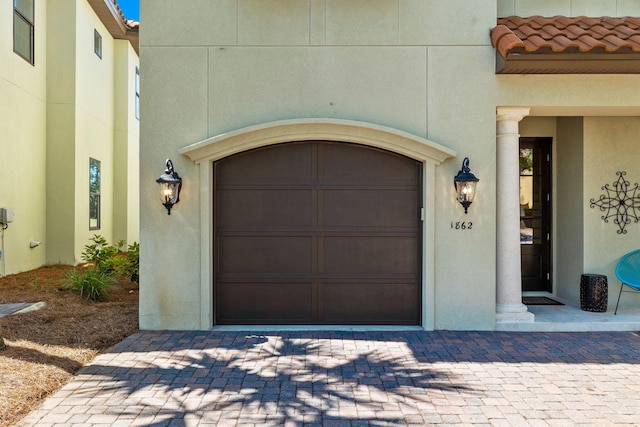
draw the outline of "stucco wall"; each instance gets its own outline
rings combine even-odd
[[[452,178],[459,169],[462,157],[439,165],[436,176],[436,255],[436,278],[435,307],[449,307],[429,314],[438,328],[493,329],[495,306],[495,261],[493,252],[479,251],[471,256],[474,247],[494,244],[494,183],[495,104],[475,101],[492,96],[493,65],[487,30],[495,20],[495,7],[492,1],[477,2],[478,8],[470,10],[463,1],[298,1],[286,0],[267,2],[245,0],[216,2],[194,1],[187,5],[170,2],[143,2],[141,6],[146,26],[141,35],[141,62],[145,72],[143,80],[143,117],[141,133],[141,238],[142,242],[141,321],[142,328],[199,328],[200,299],[200,230],[199,169],[177,153],[178,149],[206,138],[254,124],[293,118],[332,118],[365,121],[405,131],[429,139],[471,157],[473,170],[481,179],[478,199],[466,217],[453,199]],[[166,158],[170,156],[185,182],[180,204],[168,218],[158,200],[155,179],[161,172]],[[474,229],[464,232],[451,230],[451,221],[475,221]],[[469,254],[469,260],[456,269],[443,267],[443,261],[460,257]],[[464,24],[453,28],[442,15],[451,13]],[[465,121],[469,115],[488,119]],[[175,269],[157,267],[171,264]]]
[[[74,252],[76,261],[80,261],[84,246],[95,233],[106,237],[108,241],[113,242],[114,174],[114,87],[115,41],[86,1],[76,1],[76,9],[76,95],[75,104],[76,108],[75,121],[76,136],[75,183],[75,201],[76,211]],[[99,230],[89,230],[89,157],[101,161],[101,218]],[[102,59],[94,51],[94,28],[102,36]]]
[[[585,200],[584,187],[585,168],[584,161],[584,117],[561,117],[557,119],[558,127],[558,136],[555,142],[555,163],[554,172],[556,187],[554,200],[556,224],[554,236],[554,290],[557,296],[576,305],[580,304],[580,292],[579,285],[580,275],[586,272],[584,267],[585,239],[585,230],[584,207]]]
[[[76,37],[76,0],[66,0],[58,3],[56,8],[49,8],[47,12],[48,34],[47,48],[49,61],[47,72],[47,237],[47,263],[74,264],[80,260],[75,255],[76,187],[76,167],[77,163],[75,118],[76,80],[77,70],[75,66],[77,60]]]
[[[432,231],[436,250],[432,255],[435,267],[434,311],[427,314],[437,329],[493,329],[495,322],[496,257],[495,253],[496,211],[496,106],[531,107],[531,118],[522,123],[522,134],[555,137],[554,146],[564,140],[562,148],[554,147],[554,172],[560,181],[552,183],[558,198],[567,195],[570,173],[557,173],[563,166],[560,160],[579,156],[583,141],[567,137],[573,123],[561,117],[602,116],[640,116],[639,76],[557,75],[494,75],[495,50],[490,46],[489,31],[495,25],[497,14],[600,14],[615,5],[614,14],[638,14],[636,3],[624,1],[600,2],[492,1],[353,0],[282,0],[266,2],[256,0],[192,1],[186,4],[163,0],[141,0],[141,7],[145,22],[141,37],[142,88],[141,169],[141,327],[147,329],[179,328],[194,329],[207,327],[208,283],[201,283],[201,277],[209,277],[211,260],[201,258],[202,221],[211,221],[209,207],[201,205],[204,175],[193,162],[177,153],[184,146],[245,127],[283,119],[316,118],[359,120],[405,131],[454,149],[459,156],[438,166],[434,177],[435,226]],[[159,200],[155,180],[163,171],[165,158],[170,158],[185,181],[180,203],[168,217]],[[476,200],[466,216],[453,197],[452,179],[465,156],[470,157],[472,170],[480,179]],[[562,228],[553,251],[558,256],[568,251],[568,240],[578,233],[572,212],[580,202],[575,197],[555,204],[554,229]],[[600,255],[575,257],[567,268],[554,271],[556,281],[563,283],[583,265]],[[473,222],[472,229],[463,231],[450,228],[457,221]],[[574,300],[573,291],[559,287],[559,293]],[[584,177],[592,172],[585,162]],[[569,221],[575,227],[570,230],[563,226]],[[583,234],[585,245],[592,244]]]
[[[28,246],[30,241],[46,242],[45,212],[46,106],[46,53],[44,41],[46,37],[47,26],[45,20],[39,20],[35,28],[35,67],[13,52],[13,2],[1,2],[0,7],[0,169],[4,173],[0,182],[0,207],[13,209],[15,216],[14,221],[5,232],[5,260],[8,275],[42,265],[45,259],[45,245],[32,249]],[[39,13],[46,14],[46,2],[42,0],[35,0],[35,6]]]
[[[615,277],[615,266],[621,256],[632,250],[639,249],[640,235],[640,224],[633,221],[625,227],[625,234],[617,234],[618,228],[611,218],[607,224],[601,218],[603,213],[596,209],[589,208],[591,198],[596,199],[606,192],[600,188],[608,183],[611,189],[618,177],[615,172],[626,171],[625,179],[629,182],[630,191],[640,179],[638,164],[639,158],[637,146],[640,133],[640,117],[589,117],[584,120],[584,199],[583,203],[585,230],[584,273],[607,274],[609,283],[609,306],[615,306],[620,284]],[[637,295],[625,294],[621,299],[621,306],[638,306],[640,299]],[[629,191],[627,197],[633,197],[633,192]]]
[[[135,78],[138,65],[138,57],[129,42],[124,40],[115,40],[114,91],[114,153],[113,188],[114,192],[113,213],[113,241],[125,239],[129,244],[139,241],[139,188],[137,184],[139,180],[139,121],[135,115]]]
[[[576,306],[580,305],[580,274],[603,274],[608,276],[609,290],[609,308],[614,309],[620,284],[615,277],[615,266],[622,255],[638,248],[640,225],[633,221],[625,227],[626,233],[618,233],[618,228],[612,217],[607,224],[601,218],[607,213],[590,207],[590,200],[607,193],[601,188],[607,183],[612,190],[617,179],[616,171],[625,171],[631,188],[640,180],[636,166],[639,159],[635,147],[640,124],[640,118],[636,116],[622,117],[618,116],[608,117],[581,116],[577,117],[528,117],[522,121],[520,129],[522,136],[553,136],[553,187],[552,194],[554,206],[553,223],[553,293],[561,299]],[[637,296],[625,294],[621,301],[620,307],[637,306],[640,301]]]
[[[89,238],[96,232],[114,241],[114,193],[116,185],[123,189],[124,199],[121,232],[116,239],[138,240],[138,143],[139,125],[134,116],[134,74],[138,59],[129,42],[116,42],[85,0],[59,0],[52,8],[43,0],[35,0],[34,38],[35,60],[33,65],[13,52],[13,2],[2,2],[0,8],[0,167],[4,173],[0,186],[0,206],[14,209],[15,220],[5,232],[6,273],[16,273],[52,263],[76,264]],[[89,230],[88,207],[89,156],[102,161],[102,229],[95,231]],[[114,174],[114,142],[116,138],[122,148],[125,173]],[[114,91],[123,91],[122,121],[116,127],[115,116]],[[103,38],[103,59],[98,58],[93,51],[93,30],[98,29]],[[119,65],[126,70],[118,82],[114,74]],[[29,248],[30,241],[42,242],[40,246]],[[124,53],[116,58],[117,44]]]
[[[48,122],[47,133],[47,219],[48,263],[74,264],[81,261],[81,255],[93,234],[103,235],[110,243],[124,238],[130,242],[138,240],[137,184],[128,189],[130,183],[137,183],[138,139],[139,125],[134,115],[134,81],[137,56],[127,41],[115,41],[87,2],[82,0],[65,0],[50,9],[47,17],[49,24],[48,53],[51,60],[48,68],[47,95]],[[89,158],[101,161],[101,185],[100,228],[96,230],[89,229]],[[94,51],[94,29],[102,36],[102,58],[98,57]]]
[[[524,17],[533,15],[552,16],[558,15],[571,16],[640,16],[640,3],[635,0],[497,0],[498,16],[501,17],[515,15]]]

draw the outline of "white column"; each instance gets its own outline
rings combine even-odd
[[[520,222],[519,153],[519,122],[529,114],[530,108],[514,107],[497,107],[497,198],[496,214],[497,218],[496,255],[497,264],[496,273],[496,323],[527,322],[534,322],[534,316],[522,302],[521,277],[520,232]]]

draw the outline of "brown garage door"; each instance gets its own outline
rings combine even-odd
[[[217,324],[419,324],[421,309],[421,235],[420,218],[421,196],[421,165],[414,160],[385,151],[352,144],[327,142],[297,142],[272,146],[243,153],[214,163],[215,244],[214,253],[214,301]]]

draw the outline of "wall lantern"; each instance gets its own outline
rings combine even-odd
[[[166,168],[164,174],[159,177],[156,181],[161,187],[162,204],[164,205],[167,210],[168,215],[170,215],[172,207],[179,202],[179,197],[182,185],[182,180],[178,173],[174,171],[172,161],[168,158],[166,161]]]
[[[470,206],[474,199],[476,190],[476,184],[479,180],[475,175],[470,172],[469,163],[469,158],[465,157],[462,163],[461,169],[454,178],[454,183],[456,190],[456,196],[457,200],[464,208],[466,215],[469,206]]]

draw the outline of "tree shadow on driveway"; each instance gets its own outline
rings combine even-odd
[[[430,392],[474,393],[473,389],[464,384],[464,380],[427,364],[418,363],[407,341],[362,335],[355,339],[353,334],[327,333],[287,333],[272,334],[200,332],[182,333],[140,333],[130,338],[80,372],[74,396],[94,399],[110,394],[111,413],[147,417],[152,425],[163,425],[167,422],[195,418],[202,422],[216,423],[236,419],[246,423],[283,425],[287,421],[295,424],[354,425],[393,425],[406,423],[409,416],[433,409]]]
[[[629,333],[532,334],[528,333],[440,332],[224,332],[140,332],[127,339],[80,371],[75,381],[62,390],[114,420],[130,417],[145,425],[179,425],[193,421],[215,425],[229,424],[310,425],[398,425],[442,422],[439,411],[469,404],[482,405],[481,399],[492,395],[491,387],[480,381],[478,371],[498,367],[508,373],[518,369],[520,364],[638,363],[640,359],[640,338]]]

